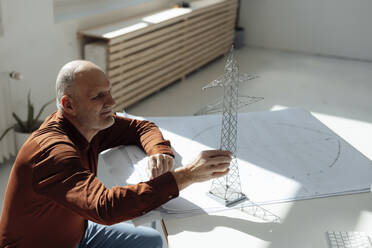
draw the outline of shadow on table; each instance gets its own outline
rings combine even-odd
[[[234,229],[247,234],[252,235],[263,240],[270,241],[273,235],[273,230],[280,224],[274,223],[263,223],[255,222],[238,218],[222,216],[210,215],[199,215],[198,218],[198,223],[204,223],[201,225],[195,225],[195,223],[192,223],[191,217],[189,221],[189,219],[177,220],[183,223],[179,225],[172,225],[172,228],[168,228],[168,235],[174,235],[184,231],[201,232],[209,232],[217,227],[221,226]]]
[[[247,213],[241,213],[247,215],[247,218],[253,218],[253,220],[248,220],[246,219],[233,217],[216,215],[215,214],[211,215],[193,203],[187,200],[182,198],[182,201],[177,203],[182,205],[185,209],[193,209],[193,213],[184,213],[176,215],[169,215],[165,218],[167,225],[172,228],[168,228],[168,235],[174,235],[184,231],[199,232],[207,232],[211,231],[217,227],[225,227],[237,230],[259,238],[263,240],[271,240],[273,231],[278,227],[278,223],[270,222],[255,222],[254,219],[260,220]],[[219,211],[219,213],[229,213],[232,209],[228,209],[223,211]],[[197,225],[195,222],[195,218],[197,218]],[[239,211],[237,208],[235,211]],[[187,218],[192,217],[194,218]]]

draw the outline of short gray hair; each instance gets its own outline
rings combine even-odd
[[[63,111],[62,100],[63,95],[68,95],[72,97],[74,96],[73,91],[74,82],[75,76],[75,72],[77,67],[77,63],[73,63],[76,61],[73,61],[63,66],[59,72],[56,81],[56,103],[58,110]]]
[[[94,67],[101,71],[103,70],[93,63],[89,61],[83,60],[74,60],[64,65],[59,72],[56,81],[56,103],[58,110],[63,111],[62,100],[63,95],[67,95],[74,99],[79,94],[75,94],[74,87],[76,78],[80,72],[84,71],[87,66]]]

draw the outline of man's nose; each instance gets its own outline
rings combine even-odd
[[[109,93],[107,98],[106,105],[110,106],[114,106],[115,105],[115,101],[112,96],[111,93]]]

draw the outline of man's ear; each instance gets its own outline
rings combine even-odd
[[[67,95],[64,95],[61,100],[61,103],[63,107],[63,111],[69,114],[73,115],[75,114],[74,103],[72,98]]]

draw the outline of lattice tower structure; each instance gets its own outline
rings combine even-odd
[[[226,206],[245,200],[246,196],[242,192],[238,165],[236,157],[237,145],[237,129],[238,123],[237,119],[238,107],[238,101],[239,97],[238,93],[239,83],[239,70],[238,65],[234,57],[233,51],[231,51],[227,60],[224,77],[225,81],[222,85],[224,90],[222,106],[222,122],[221,133],[220,148],[223,150],[227,150],[232,152],[233,158],[230,164],[230,170],[228,174],[221,178],[217,178],[212,181],[212,186],[209,192],[211,195],[223,200]]]

